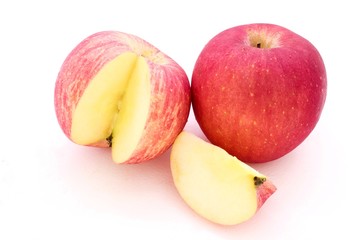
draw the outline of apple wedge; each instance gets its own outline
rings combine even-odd
[[[187,120],[190,108],[190,85],[184,70],[173,60],[145,41],[136,36],[119,32],[107,31],[93,34],[81,42],[69,55],[64,62],[57,78],[55,89],[55,108],[59,124],[67,137],[74,142],[81,145],[104,147],[112,147],[112,156],[115,163],[138,163],[155,158],[169,148],[183,128]]]
[[[226,225],[235,225],[250,219],[261,207],[268,198],[276,191],[276,187],[265,176],[236,158],[230,155],[224,150],[201,139],[190,133],[183,131],[174,142],[171,153],[171,171],[176,188],[183,199],[193,210],[201,216],[215,223]]]

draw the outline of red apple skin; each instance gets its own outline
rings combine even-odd
[[[257,187],[257,212],[263,205],[277,189],[276,187],[271,181],[267,180],[264,183]]]
[[[145,57],[149,66],[151,91],[150,109],[145,128],[143,132],[141,140],[138,144],[137,148],[131,157],[126,163],[138,163],[152,159],[158,156],[168,149],[174,141],[176,137],[184,127],[187,121],[191,104],[190,97],[190,84],[186,74],[182,68],[172,59],[144,40],[134,35],[115,31],[106,31],[96,33],[88,37],[78,44],[70,53],[65,60],[60,70],[55,84],[54,101],[56,115],[60,126],[66,136],[71,140],[71,131],[72,117],[78,103],[87,86],[100,70],[109,62],[121,54],[129,51]],[[109,143],[105,140],[91,144],[91,146],[102,147],[109,147]]]
[[[295,33],[283,27],[271,24],[249,24],[230,28],[220,33],[210,40],[199,55],[194,68],[191,83],[192,99],[194,114],[199,125],[209,141],[245,162],[266,162],[280,158],[294,149],[312,132],[320,117],[326,99],[327,85],[326,70],[322,59],[318,51],[309,41]],[[263,46],[269,44],[270,48],[257,48],[256,38],[261,42]]]

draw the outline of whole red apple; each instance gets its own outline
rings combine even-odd
[[[207,138],[214,144],[224,149],[241,160],[248,162],[264,162],[280,158],[294,149],[312,132],[320,117],[326,99],[327,85],[326,70],[322,59],[318,51],[309,41],[297,34],[281,26],[270,24],[249,24],[234,27],[221,32],[208,42],[197,59],[193,72],[191,85],[193,108],[196,119]]]
[[[104,31],[93,34],[82,41],[69,53],[61,68],[56,81],[54,97],[56,114],[60,126],[67,137],[74,142],[81,145],[104,147],[112,147],[113,160],[117,163],[138,163],[152,159],[158,156],[170,147],[187,122],[190,106],[190,85],[186,73],[174,60],[146,41],[134,35],[115,31]]]

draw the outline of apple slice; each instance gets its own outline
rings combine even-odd
[[[224,150],[201,139],[192,134],[183,131],[176,139],[171,152],[171,171],[175,185],[179,193],[186,203],[196,212],[203,217],[215,223],[226,225],[235,225],[250,219],[260,208],[267,199],[276,191],[276,187],[265,176],[236,158],[230,155]]]

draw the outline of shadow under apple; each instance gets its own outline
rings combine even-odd
[[[170,149],[159,157],[153,160],[139,164],[115,164],[111,159],[111,150],[104,148],[92,148],[75,145],[71,143],[74,146],[61,146],[58,150],[62,157],[59,161],[58,177],[61,182],[63,194],[68,196],[67,199],[76,207],[82,208],[84,212],[96,212],[104,214],[110,214],[131,219],[168,220],[172,217],[173,201],[179,201],[177,194],[172,182],[169,163]]]

